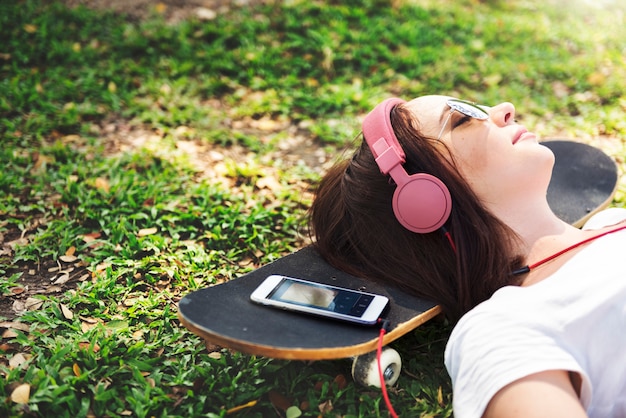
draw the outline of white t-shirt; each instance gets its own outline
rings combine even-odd
[[[455,418],[481,417],[492,397],[506,385],[531,374],[551,370],[566,370],[576,372],[582,377],[581,401],[589,416],[606,418],[626,417],[626,230],[599,238],[580,251],[551,276],[528,287],[509,286],[499,289],[492,297],[469,312],[459,321],[452,333],[445,352],[445,362],[453,383],[453,406]],[[585,225],[585,229],[596,229],[626,219],[626,209],[612,209],[597,214]]]

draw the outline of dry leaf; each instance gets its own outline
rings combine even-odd
[[[30,355],[26,355],[22,353],[16,353],[9,361],[9,368],[14,369],[18,368],[25,363],[31,357]]]
[[[72,255],[62,255],[64,256],[60,256],[59,259],[64,262],[69,263],[73,262],[77,260],[77,257]]]
[[[13,311],[17,313],[22,313],[26,310],[24,302],[20,300],[15,300],[12,306]]]
[[[65,273],[61,275],[52,283],[55,284],[63,284],[69,281],[70,279],[70,278],[69,274]]]
[[[81,373],[81,370],[78,364],[76,363],[74,363],[72,367],[73,372],[76,377],[80,377]]]
[[[140,229],[137,234],[138,237],[142,237],[150,235],[157,233],[158,229],[155,227],[150,228]]]
[[[81,322],[81,330],[85,333],[94,328],[99,324],[95,323]]]
[[[62,304],[60,304],[60,306],[62,313],[65,318],[69,320],[73,319],[73,313],[66,305]]]
[[[81,237],[85,243],[89,243],[94,241],[101,237],[101,233],[99,232],[92,232],[94,233],[85,234],[81,236]]]
[[[273,177],[263,177],[256,181],[256,187],[260,189],[264,189],[265,188],[270,190],[275,193],[281,190],[282,186],[278,180]]]
[[[2,334],[2,338],[4,339],[8,339],[17,337],[18,334],[13,330],[11,329],[6,329]]]
[[[271,390],[268,395],[269,395],[269,399],[273,406],[278,409],[285,411],[291,406],[292,406],[292,402],[279,392],[275,390]]]
[[[74,255],[76,251],[76,247],[74,246],[70,246],[65,253],[66,256],[72,256]]]
[[[26,383],[22,384],[15,388],[11,394],[11,400],[15,403],[21,404],[25,404],[29,402],[30,392],[30,385]]]
[[[108,180],[104,178],[100,177],[97,177],[95,181],[95,187],[98,189],[108,193],[110,189],[110,185]]]
[[[155,11],[159,14],[163,14],[165,13],[167,9],[167,5],[165,3],[161,2],[160,2],[155,5]]]
[[[89,350],[95,353],[99,352],[100,350],[100,348],[98,344],[94,344],[92,347],[91,343],[87,342],[79,342],[78,345],[80,349],[85,350]]]
[[[22,293],[26,290],[25,289],[24,287],[14,287],[11,289],[11,293],[14,295],[17,295]]]
[[[341,375],[337,375],[334,380],[334,383],[337,384],[338,389],[342,390],[346,388],[348,383],[346,378],[344,375],[340,374]]]
[[[322,403],[318,405],[319,410],[322,414],[326,414],[332,412],[333,408],[332,402],[331,400],[327,400],[327,401]]]
[[[30,332],[30,325],[28,324],[23,323],[19,322],[0,322],[0,328],[4,328],[15,329],[26,332]]]
[[[43,302],[42,300],[34,298],[29,297],[25,302],[24,307],[26,310],[33,311],[37,310],[42,306]]]
[[[36,32],[38,28],[36,25],[30,24],[25,24],[23,27],[24,31],[25,31],[28,33],[34,33]]]

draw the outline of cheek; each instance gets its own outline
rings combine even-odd
[[[522,161],[516,160],[515,156],[511,149],[506,147],[493,147],[489,149],[485,149],[485,147],[469,147],[459,148],[455,156],[457,164],[462,175],[477,195],[486,198],[494,193],[498,194],[502,193],[510,188],[512,183],[518,182],[520,177],[526,177],[523,171],[528,166]]]
[[[499,168],[507,166],[503,160],[494,153],[487,149],[485,141],[476,141],[468,138],[458,137],[453,142],[453,153],[455,161],[461,173],[470,184],[476,180],[483,177],[489,173],[496,172]]]

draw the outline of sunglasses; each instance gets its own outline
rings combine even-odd
[[[466,116],[477,119],[481,120],[485,120],[489,118],[489,114],[479,106],[469,102],[457,99],[449,99],[446,103],[450,108],[449,113],[445,121],[437,138],[439,141],[452,115],[455,110]]]

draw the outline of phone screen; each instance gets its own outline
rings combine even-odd
[[[299,281],[295,281],[285,277],[268,298],[273,300],[321,309],[341,314],[359,317],[364,313],[374,298],[374,295],[363,294],[341,289],[335,289],[313,283],[307,283]]]

